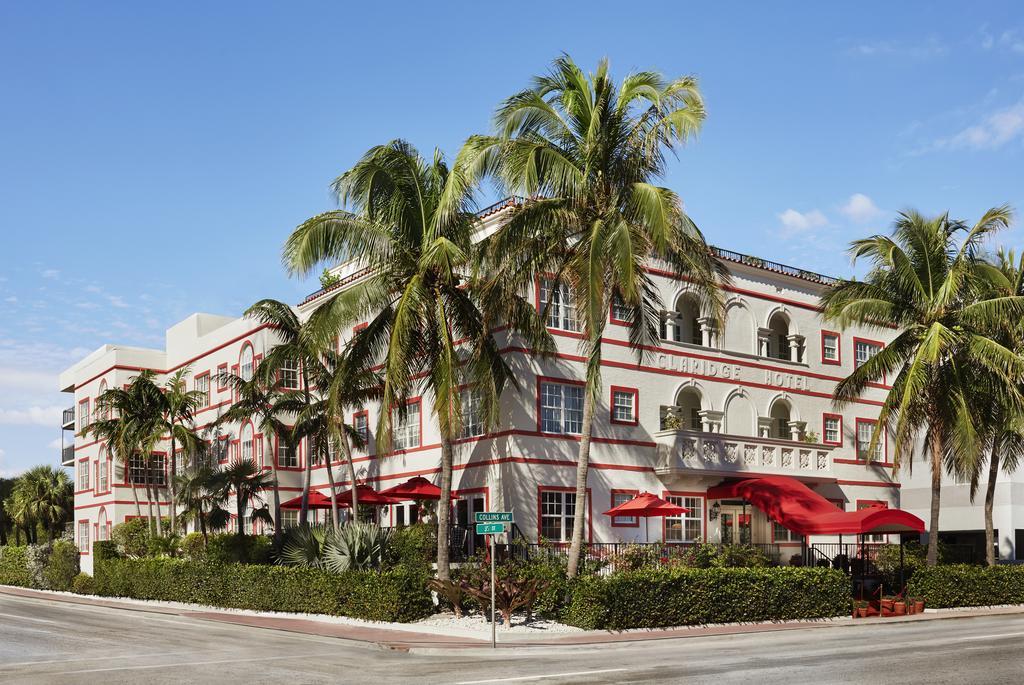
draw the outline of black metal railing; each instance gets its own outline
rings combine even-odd
[[[73,407],[63,410],[62,415],[62,426],[66,427],[70,425],[73,427],[75,420],[75,408]]]
[[[63,447],[62,446],[61,455],[62,461],[61,463],[65,465],[69,463],[74,461],[75,455],[74,445],[68,445]]]
[[[734,251],[712,246],[712,252],[718,258],[759,268],[831,286],[838,284],[840,279],[753,256],[740,253]]]

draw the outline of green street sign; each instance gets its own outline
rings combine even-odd
[[[475,512],[475,520],[476,524],[494,522],[513,523],[513,512]]]
[[[505,532],[505,524],[500,522],[498,523],[476,523],[476,534],[480,535],[487,534],[499,534]]]

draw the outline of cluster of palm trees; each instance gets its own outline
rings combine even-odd
[[[869,448],[871,452],[888,428],[894,439],[894,464],[911,466],[915,448],[922,447],[931,472],[930,540],[927,563],[937,564],[942,477],[950,473],[971,484],[972,497],[984,480],[987,563],[995,564],[992,511],[998,472],[1015,470],[1024,452],[1024,260],[1018,262],[1012,253],[987,254],[984,248],[994,234],[1010,225],[1012,212],[1006,205],[988,210],[974,226],[944,215],[929,218],[912,211],[899,214],[891,236],[876,235],[851,244],[852,257],[869,261],[870,269],[864,279],[841,282],[822,296],[823,317],[841,326],[882,327],[898,330],[896,338],[837,385],[834,397],[840,406],[858,397],[872,384],[892,380]]]
[[[74,485],[67,473],[62,469],[41,465],[33,468],[14,479],[0,479],[0,545],[28,543],[37,543],[43,540],[56,540],[64,534],[66,524],[73,519],[74,497]]]

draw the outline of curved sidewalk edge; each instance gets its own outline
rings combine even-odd
[[[408,624],[359,622],[341,623],[334,617],[304,617],[268,612],[252,612],[220,611],[199,605],[163,606],[145,601],[122,598],[112,599],[0,585],[0,595],[6,595],[131,611],[175,615],[194,619],[340,639],[391,649],[420,653],[433,653],[461,650],[490,649],[489,637],[458,634],[432,626],[421,632]],[[547,635],[499,634],[498,647],[523,649],[581,647],[641,641],[675,639],[796,630],[810,630],[833,627],[871,626],[880,623],[904,623],[1024,613],[1024,605],[946,609],[929,609],[923,614],[896,617],[857,619],[838,617],[829,619],[752,623],[740,623],[656,629],[636,629],[621,631],[588,631]]]

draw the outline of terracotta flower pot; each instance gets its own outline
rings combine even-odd
[[[881,605],[881,609],[884,611],[890,611],[890,612],[894,610],[895,600],[891,599],[884,598],[880,600]]]
[[[918,600],[914,602],[914,609],[915,613],[923,613],[925,606],[925,600]]]
[[[907,603],[900,601],[894,602],[894,614],[898,616],[907,614]]]

